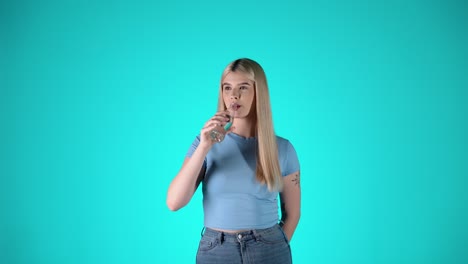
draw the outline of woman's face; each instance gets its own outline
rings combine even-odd
[[[248,79],[245,74],[238,72],[231,72],[227,74],[222,83],[223,99],[226,106],[229,110],[235,112],[234,117],[239,118],[244,118],[248,116],[252,107],[255,95],[255,91],[254,82]]]

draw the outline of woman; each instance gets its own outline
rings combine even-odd
[[[179,172],[170,184],[167,196],[167,206],[174,211],[180,209],[188,203],[201,182],[203,182],[204,232],[200,241],[196,259],[198,263],[292,263],[291,253],[289,244],[300,218],[300,202],[299,163],[295,150],[289,141],[274,134],[268,88],[265,73],[258,63],[250,59],[243,58],[234,61],[227,66],[222,75],[217,113],[208,121],[194,141]],[[226,127],[224,139],[220,142],[214,137],[213,130],[219,131]],[[282,217],[280,222],[278,215],[278,194],[281,202]],[[232,126],[228,124],[233,116]]]

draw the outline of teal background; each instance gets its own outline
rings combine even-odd
[[[467,5],[464,1],[164,1],[3,1],[0,5],[0,114],[1,128],[0,207],[0,263],[62,263],[193,263],[203,222],[200,189],[187,207],[173,213],[165,205],[166,188],[179,169],[190,144],[205,122],[215,111],[219,78],[226,64],[239,57],[250,57],[263,65],[269,81],[276,133],[293,142],[300,158],[302,174],[302,218],[291,243],[294,263],[468,263],[468,195],[466,191],[468,170],[467,136],[468,62]]]

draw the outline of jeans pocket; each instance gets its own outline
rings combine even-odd
[[[282,227],[279,228],[284,237],[284,239],[289,245],[289,240],[284,231]]]
[[[216,247],[218,243],[218,239],[215,237],[211,237],[203,236],[200,241],[199,246],[199,251],[208,251]]]
[[[259,240],[264,243],[269,244],[274,244],[287,242],[287,240],[283,232],[280,227],[266,231],[268,232],[263,232],[259,234]]]

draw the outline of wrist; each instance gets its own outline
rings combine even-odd
[[[211,148],[212,144],[211,144],[207,142],[202,142],[204,141],[200,142],[200,143],[197,148],[198,149],[201,151],[203,152],[201,153],[207,154]]]

